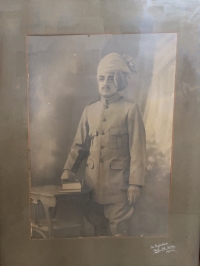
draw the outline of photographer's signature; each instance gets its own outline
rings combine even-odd
[[[176,246],[173,245],[168,243],[164,243],[160,244],[156,244],[149,247],[152,249],[153,253],[153,255],[158,253],[163,252],[168,253],[175,252]]]

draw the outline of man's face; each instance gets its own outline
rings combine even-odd
[[[114,78],[114,73],[112,72],[103,72],[105,73],[101,73],[98,78],[99,89],[99,93],[104,97],[107,98],[111,96],[117,92],[118,90],[116,86],[115,87]]]

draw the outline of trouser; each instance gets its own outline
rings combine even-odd
[[[85,204],[84,213],[84,214],[87,220],[93,225],[94,225],[95,230],[95,234],[96,236],[101,235],[113,235],[111,236],[122,235],[124,236],[128,235],[129,219],[132,215],[134,210],[132,205],[128,205],[127,203],[119,203],[105,204],[103,205],[98,203],[91,200],[90,200]]]

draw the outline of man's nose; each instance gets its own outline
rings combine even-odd
[[[104,84],[106,87],[109,83],[109,80],[107,79],[104,80]]]

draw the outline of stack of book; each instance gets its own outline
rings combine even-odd
[[[60,192],[63,193],[61,192],[65,193],[68,192],[66,193],[71,192],[81,192],[81,182],[79,181],[72,181],[74,182],[65,181],[62,185]]]

